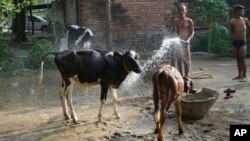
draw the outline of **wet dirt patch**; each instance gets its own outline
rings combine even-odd
[[[82,89],[76,86],[74,92],[73,101],[77,115],[81,124],[65,124],[63,117],[61,105],[59,98],[58,91],[60,83],[60,76],[57,70],[46,70],[44,78],[44,84],[41,88],[36,85],[38,76],[35,75],[28,78],[16,78],[8,79],[0,78],[1,83],[0,90],[0,141],[31,141],[35,140],[46,141],[66,141],[70,140],[89,141],[156,141],[158,136],[154,134],[155,124],[153,118],[152,86],[151,81],[144,81],[145,84],[138,82],[131,87],[128,87],[118,91],[118,95],[119,99],[118,108],[122,118],[118,121],[113,114],[113,108],[109,94],[103,112],[103,117],[104,123],[96,124],[99,105],[100,90],[99,86]],[[165,131],[166,139],[180,141],[229,141],[229,126],[232,124],[250,124],[250,105],[249,101],[250,97],[249,92],[250,86],[250,82],[242,83],[230,80],[237,72],[235,66],[217,67],[206,68],[206,73],[213,74],[214,77],[209,79],[194,80],[195,87],[199,90],[204,87],[213,89],[219,92],[219,97],[206,116],[199,120],[191,120],[183,119],[184,134],[179,136],[174,106],[170,108],[168,117],[165,124]],[[199,66],[207,64],[225,63],[230,64],[236,63],[234,59],[212,59],[208,60],[193,60],[192,72],[199,71]],[[223,91],[227,88],[235,88],[236,92],[231,99],[225,100]]]

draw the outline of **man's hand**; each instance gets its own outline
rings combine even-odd
[[[185,43],[187,48],[190,44],[190,40],[186,40]]]

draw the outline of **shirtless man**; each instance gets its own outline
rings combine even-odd
[[[177,56],[177,62],[179,71],[183,77],[187,77],[189,76],[189,72],[191,65],[190,45],[190,40],[193,38],[194,34],[193,20],[187,17],[186,18],[187,8],[187,7],[185,3],[180,3],[178,8],[179,12],[179,17],[174,20],[174,31],[180,39],[182,43],[182,53],[178,53]],[[184,63],[184,69],[185,75],[183,75],[182,63]]]
[[[232,35],[233,43],[232,41],[233,47],[233,54],[236,58],[237,62],[238,74],[238,76],[234,77],[233,80],[237,80],[238,78],[241,82],[245,82],[247,81],[246,72],[247,68],[246,63],[246,27],[250,28],[250,24],[248,19],[243,17],[244,16],[245,8],[244,6],[238,4],[234,6],[234,17],[231,19],[230,24]]]

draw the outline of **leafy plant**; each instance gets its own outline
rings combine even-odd
[[[2,21],[7,18],[15,16],[14,15],[14,13],[16,9],[14,5],[12,4],[12,0],[1,0],[0,3],[0,21]]]
[[[30,48],[28,50],[29,55],[26,64],[26,66],[31,69],[35,69],[40,68],[40,64],[42,60],[41,60],[43,56],[47,53],[55,50],[53,46],[51,41],[47,39],[37,39],[33,40],[33,46]],[[48,56],[48,61],[46,61],[46,66],[52,67],[54,63],[53,64],[52,58]]]
[[[221,48],[224,47],[228,45],[229,44],[230,34],[228,27],[229,21],[229,12],[230,8],[226,0],[194,0],[196,6],[195,7],[195,11],[200,14],[195,18],[196,22],[204,22],[208,24],[208,49],[208,53],[214,52],[215,53],[219,53],[216,51],[220,51],[224,49]]]

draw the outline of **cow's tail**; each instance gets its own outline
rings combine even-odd
[[[39,79],[39,86],[43,85],[42,84],[43,76],[43,71],[44,61],[47,56],[51,54],[56,55],[58,54],[55,52],[51,52],[46,54],[42,57],[41,65],[41,69]]]
[[[178,90],[177,90],[178,88],[177,83],[174,77],[172,76],[171,76],[164,71],[163,71],[159,74],[158,78],[160,81],[158,82],[164,82],[161,84],[165,85],[161,87],[163,87],[168,88],[166,89],[170,92],[171,91],[171,95],[170,95],[168,95],[168,97],[172,97],[170,96],[173,95],[175,95],[176,94]]]

